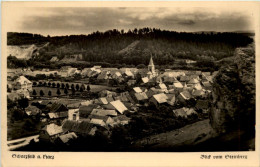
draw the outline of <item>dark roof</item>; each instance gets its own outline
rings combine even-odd
[[[80,121],[82,122],[71,120],[66,120],[63,122],[62,129],[65,131],[70,131],[78,133],[87,134],[90,132],[93,127],[93,124],[92,124],[87,121]]]
[[[92,111],[92,110],[98,106],[99,105],[91,104],[93,105],[84,106],[80,106],[79,110],[80,116],[85,115],[89,115]]]
[[[45,105],[45,106],[49,104],[52,104],[52,102],[48,100],[45,100],[43,101],[39,104],[44,105]]]
[[[50,108],[50,112],[55,112],[68,111],[68,108],[64,105],[60,103],[53,103]]]

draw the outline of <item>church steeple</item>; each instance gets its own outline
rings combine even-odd
[[[148,67],[148,73],[147,73],[149,78],[154,78],[152,77],[156,76],[155,68],[152,57],[151,55],[150,61]]]
[[[152,56],[151,56],[149,64],[149,66],[154,66],[154,65],[153,61]]]

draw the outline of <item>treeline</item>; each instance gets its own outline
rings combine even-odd
[[[150,56],[152,55],[156,64],[159,65],[173,65],[176,59],[185,59],[198,60],[205,59],[209,61],[219,60],[223,58],[233,56],[234,48],[245,46],[253,42],[253,39],[243,34],[235,33],[190,33],[170,31],[151,28],[143,28],[139,29],[129,30],[126,32],[123,30],[120,31],[116,29],[103,32],[94,32],[88,35],[78,35],[45,37],[37,34],[17,33],[8,33],[8,45],[35,44],[39,44],[43,42],[50,42],[50,45],[41,51],[39,56],[34,58],[36,62],[47,62],[51,57],[56,56],[61,59],[66,55],[82,52],[83,57],[83,61],[90,62],[103,62],[111,64],[124,64],[129,65],[148,64]],[[133,47],[129,47],[132,43],[136,43]]]
[[[40,44],[50,41],[50,39],[49,38],[39,34],[24,33],[8,32],[7,35],[7,45],[21,45],[36,44]]]

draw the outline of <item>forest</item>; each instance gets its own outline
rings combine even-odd
[[[119,64],[136,66],[142,64],[148,64],[150,56],[152,56],[156,65],[170,65],[175,64],[180,60],[187,59],[201,61],[212,62],[233,56],[235,48],[239,47],[243,47],[253,42],[253,39],[247,34],[231,32],[220,33],[212,32],[191,33],[170,31],[146,27],[148,28],[144,28],[129,30],[127,31],[114,29],[103,32],[97,31],[87,35],[54,36],[44,36],[37,34],[9,32],[7,36],[7,45],[28,45],[32,44],[41,45],[44,43],[49,42],[49,46],[39,51],[39,55],[34,57],[29,61],[28,65],[35,64],[50,65],[49,61],[54,55],[61,59],[68,55],[80,53],[83,55],[83,61],[89,64],[102,63],[108,64],[107,66]],[[10,60],[14,60],[14,58],[10,58]]]

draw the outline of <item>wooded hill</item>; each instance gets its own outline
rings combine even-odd
[[[219,60],[223,58],[233,56],[235,48],[246,46],[254,41],[254,40],[244,33],[234,33],[230,32],[224,33],[190,33],[170,31],[151,28],[138,29],[130,30],[126,32],[117,30],[109,30],[105,32],[94,32],[88,35],[53,36],[53,37],[48,36],[46,37],[38,34],[20,33],[9,32],[7,36],[7,44],[10,45],[41,44],[48,42],[50,42],[49,46],[41,50],[39,56],[34,57],[34,61],[47,62],[54,56],[58,56],[60,60],[66,55],[77,53],[83,53],[83,60],[87,62],[103,62],[111,64],[123,64],[130,65],[147,64],[151,55],[152,55],[157,65],[163,65],[172,64],[178,59],[204,60],[209,61]]]

